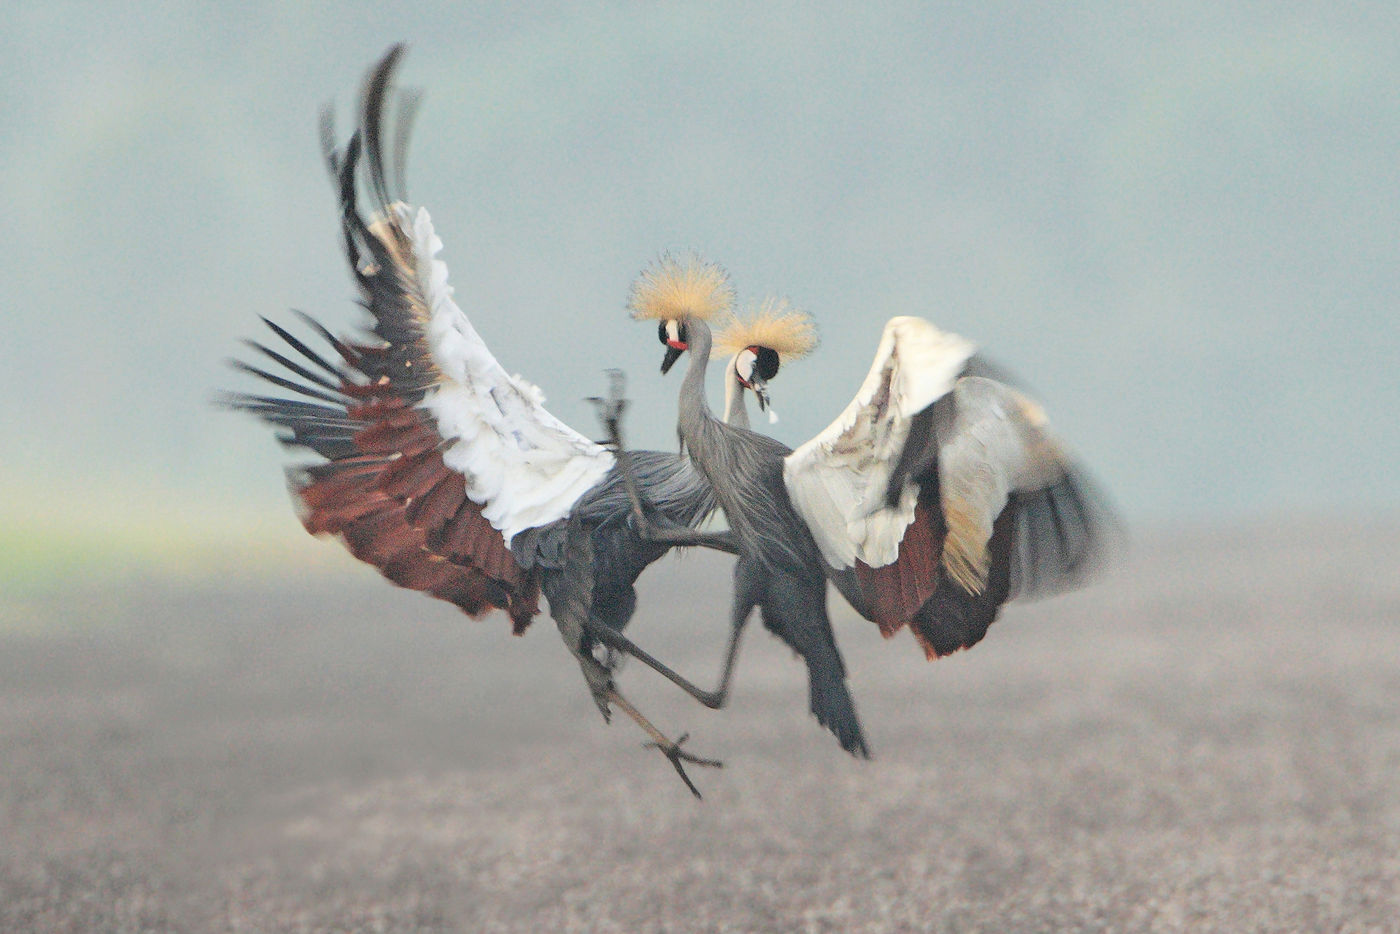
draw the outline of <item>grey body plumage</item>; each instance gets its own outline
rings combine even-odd
[[[614,467],[604,480],[583,495],[567,518],[517,534],[511,542],[511,552],[524,568],[537,570],[553,616],[557,615],[556,604],[571,606],[577,601],[564,593],[565,588],[580,588],[585,569],[590,597],[584,604],[591,619],[619,632],[629,623],[636,606],[635,582],[645,568],[666,554],[671,546],[644,539],[630,520],[631,507],[618,467]],[[675,525],[695,528],[715,510],[715,498],[709,485],[685,457],[666,452],[644,451],[630,453],[634,475],[653,511]],[[576,625],[580,633],[579,652],[590,652],[594,642],[579,620]],[[586,555],[570,542],[581,535],[589,539]],[[586,568],[573,566],[586,561]]]
[[[704,383],[712,339],[706,322],[693,318],[686,321],[691,360],[680,392],[678,430],[688,457],[710,485],[739,543],[740,555],[735,567],[731,625],[738,631],[756,606],[766,627],[805,659],[809,676],[809,707],[817,720],[833,732],[844,749],[861,757],[869,754],[845,679],[845,671],[826,610],[826,580],[816,542],[789,500],[783,480],[783,458],[791,451],[777,440],[720,422],[713,416],[705,399]]]

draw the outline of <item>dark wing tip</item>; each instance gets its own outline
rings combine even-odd
[[[340,174],[340,161],[341,155],[336,140],[334,109],[333,104],[327,103],[321,107],[319,122],[319,140],[322,153],[332,179],[338,181]]]
[[[1085,585],[1114,562],[1125,547],[1127,536],[1116,511],[1102,490],[1081,467],[1073,466],[1054,484],[1041,490],[1015,493],[1009,506],[1016,512],[1016,538],[1012,560],[1012,598],[1031,599],[1053,595]]]
[[[207,404],[214,408],[227,411],[247,411],[254,403],[253,398],[250,394],[227,390],[212,390],[206,398]]]
[[[406,172],[407,156],[412,129],[422,102],[422,91],[415,89],[406,89],[399,92],[398,99],[398,116],[394,140],[394,184],[396,195],[400,200],[407,200],[407,187]]]
[[[368,161],[369,181],[381,208],[387,208],[392,199],[389,189],[389,175],[386,171],[383,148],[383,127],[385,120],[385,102],[393,83],[394,72],[407,48],[406,43],[399,43],[392,46],[368,74],[363,94],[362,124]],[[396,143],[396,153],[406,149],[406,143]],[[410,104],[410,119],[412,109],[414,105]]]

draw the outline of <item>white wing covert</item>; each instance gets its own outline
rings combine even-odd
[[[906,487],[894,509],[885,505],[886,492],[915,417],[951,390],[976,348],[971,342],[914,317],[895,317],[886,324],[872,367],[853,400],[833,423],[786,458],[783,475],[792,502],[809,527],[826,561],[836,568],[853,568],[857,561],[873,569],[896,562],[906,530],[915,520],[918,490]]]
[[[397,203],[390,206],[400,230],[411,231],[411,257],[399,257],[412,272],[423,307],[422,332],[437,376],[419,404],[432,413],[441,436],[448,441],[443,451],[443,462],[466,477],[468,497],[484,506],[482,514],[508,541],[518,532],[566,517],[576,501],[605,477],[615,462],[612,453],[564,424],[544,408],[541,390],[517,374],[509,376],[492,354],[466,315],[453,300],[446,264],[436,257],[442,247],[426,210]],[[371,225],[371,231],[383,239],[383,219]]]

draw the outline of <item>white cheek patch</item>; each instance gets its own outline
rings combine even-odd
[[[668,320],[665,325],[666,333],[668,340],[674,342],[680,342],[679,323],[674,320]]]
[[[746,385],[751,383],[757,355],[750,349],[745,349],[736,355],[734,367],[738,378]]]

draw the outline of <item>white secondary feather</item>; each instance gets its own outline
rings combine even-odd
[[[468,497],[483,506],[483,516],[509,541],[518,532],[566,517],[579,497],[602,480],[614,464],[613,454],[561,422],[544,408],[541,389],[519,376],[505,373],[463,311],[453,302],[446,264],[435,257],[442,248],[426,210],[398,204],[393,207],[402,228],[412,232],[412,260],[426,309],[425,336],[441,380],[420,403],[434,416],[440,435],[450,443],[443,453],[444,463],[465,475]]]
[[[975,348],[971,342],[914,317],[895,317],[886,324],[872,367],[854,399],[833,423],[786,458],[783,474],[792,502],[809,527],[826,561],[838,568],[851,567],[857,559],[875,568],[895,562],[904,532],[914,518],[917,493],[911,487],[895,509],[884,507],[887,484],[908,434],[912,418],[950,390]]]

